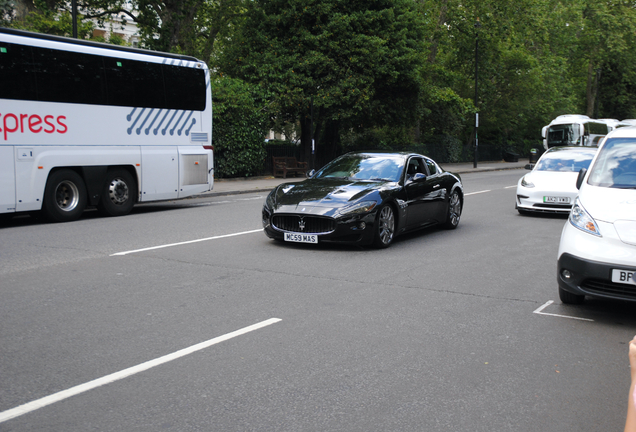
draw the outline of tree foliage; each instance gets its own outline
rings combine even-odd
[[[302,142],[308,154],[311,140],[311,118],[317,132],[323,130],[326,135],[334,128],[367,127],[392,123],[406,124],[415,120],[419,83],[419,66],[422,62],[423,30],[410,0],[357,0],[345,2],[338,0],[256,0],[249,5],[243,24],[226,51],[222,68],[228,73],[264,87],[271,95],[276,118],[280,121],[299,121],[302,129]]]
[[[445,146],[448,160],[469,155],[474,139],[475,113],[479,113],[479,144],[522,151],[539,145],[541,127],[560,114],[574,113],[600,118],[636,118],[636,50],[636,3],[632,0],[179,0],[130,0],[124,8],[124,0],[78,0],[81,17],[80,36],[89,38],[93,25],[103,25],[116,14],[136,22],[147,48],[193,55],[207,61],[212,71],[224,79],[218,88],[221,111],[215,111],[215,124],[225,121],[219,117],[225,108],[223,94],[233,94],[235,99],[258,96],[250,110],[267,114],[268,127],[280,132],[298,130],[306,161],[310,156],[312,135],[316,141],[319,164],[351,147],[395,148]],[[0,0],[3,24],[49,33],[70,35],[70,2],[55,0]],[[479,76],[475,82],[475,65]]]
[[[212,82],[214,119],[213,126],[213,140],[216,170],[215,177],[240,177],[258,174],[263,165],[265,154],[263,145],[265,132],[266,115],[259,103],[263,98],[258,87],[250,85],[238,79],[226,78],[218,78]]]

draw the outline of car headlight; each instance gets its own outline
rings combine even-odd
[[[522,186],[528,188],[532,188],[536,186],[526,177],[528,176],[524,176],[521,180],[521,184]]]
[[[579,198],[577,197],[569,215],[569,222],[575,227],[587,233],[597,236],[601,237],[601,235],[598,226],[595,221],[583,207],[580,202]]]
[[[274,191],[272,191],[267,197],[265,201],[265,207],[268,209],[273,209],[275,204],[274,201]]]
[[[364,201],[357,203],[347,207],[341,210],[340,213],[342,215],[348,215],[355,214],[366,213],[372,210],[378,204],[374,201]]]

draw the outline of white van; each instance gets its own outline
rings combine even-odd
[[[580,304],[586,295],[591,296],[636,301],[636,127],[624,127],[611,132],[601,144],[589,170],[581,170],[577,180],[579,192],[563,230],[559,246],[557,278],[560,299],[563,303]]]

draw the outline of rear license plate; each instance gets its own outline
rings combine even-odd
[[[289,242],[310,243],[314,243],[314,244],[318,243],[318,239],[317,235],[312,235],[292,233],[285,233],[284,236],[284,240]]]
[[[612,269],[612,282],[632,285],[636,285],[636,272],[626,270]]]
[[[543,196],[543,202],[546,203],[566,204],[570,204],[570,199],[571,198],[567,197]]]

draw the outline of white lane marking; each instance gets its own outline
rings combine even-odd
[[[565,318],[579,320],[592,322],[595,320],[585,318],[569,316],[565,315],[554,314],[542,312],[545,308],[554,303],[552,300],[550,300],[540,307],[533,312],[534,313],[541,315],[551,316]]]
[[[109,255],[110,256],[121,256],[141,252],[169,247],[182,245],[195,243],[205,241],[236,236],[245,234],[249,234],[262,231],[262,229],[258,229],[260,230],[255,230],[225,235],[206,238],[176,243],[157,246],[151,247],[128,251],[120,252]],[[492,190],[484,190],[480,191],[464,194],[466,196],[478,194],[490,192]],[[261,196],[253,198],[239,199],[240,200],[248,200],[261,199]],[[222,201],[216,203],[222,203],[229,202],[231,201]]]
[[[514,185],[512,186],[508,186],[503,189],[505,189],[516,188],[517,186],[518,185]]]
[[[103,377],[28,403],[0,413],[0,423],[28,413],[76,395],[119,380],[190,354],[227,340],[270,325],[283,320],[276,318],[272,318],[261,322],[209,340],[175,352],[158,358]]]
[[[189,244],[211,240],[225,238],[242,235],[254,233],[263,231],[263,229],[257,229],[259,230],[254,230],[236,233],[205,238],[175,243],[156,246],[134,250],[127,251],[115,253],[108,256],[121,256],[129,254],[164,248],[182,245]]]
[[[206,205],[208,206],[220,204],[232,203],[240,201],[263,200],[263,196],[258,196],[248,198],[244,198],[233,200],[213,201],[213,202],[198,204],[194,204],[197,205]]]
[[[465,194],[465,196],[473,195],[478,194],[490,192],[492,190],[482,190],[484,191],[479,191]]]
[[[263,197],[259,195],[260,196],[257,196],[249,198],[244,198],[236,199],[236,201],[244,201],[259,200],[263,199]]]

